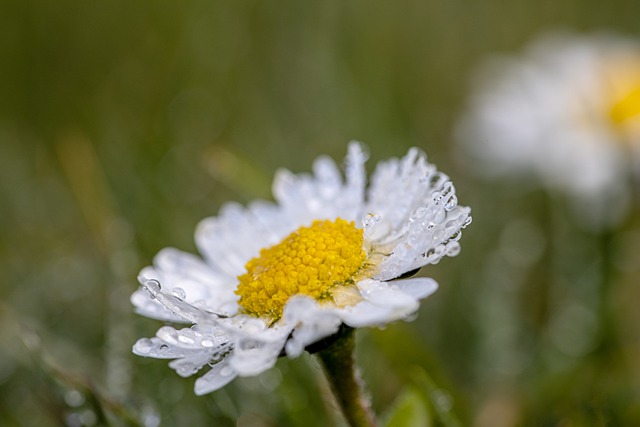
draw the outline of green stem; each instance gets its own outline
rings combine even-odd
[[[612,295],[612,286],[615,279],[615,268],[613,262],[613,251],[614,247],[613,240],[613,232],[609,231],[603,231],[599,237],[599,241],[602,261],[600,282],[598,292],[598,310],[599,322],[601,330],[600,349],[601,356],[608,357],[613,353],[616,346],[619,345],[615,318],[615,314],[610,307]]]
[[[354,353],[355,347],[355,334],[353,328],[343,328],[341,336],[329,346],[317,353],[335,395],[342,409],[344,416],[352,427],[376,427],[377,423],[369,401],[363,394],[363,384],[355,363]]]

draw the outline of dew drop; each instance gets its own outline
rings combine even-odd
[[[177,372],[180,376],[187,377],[192,375],[198,371],[197,367],[191,366],[181,366],[177,368]]]
[[[161,287],[160,283],[156,280],[155,279],[151,279],[146,281],[143,285],[143,289],[147,291],[150,295],[150,299],[154,299],[158,298],[162,295],[158,293],[161,292]]]
[[[142,338],[137,341],[134,346],[134,350],[138,353],[144,355],[149,353],[153,346],[153,345],[152,341],[148,338]]]
[[[66,404],[71,407],[78,407],[82,405],[85,401],[85,399],[84,395],[77,390],[69,390],[69,391],[65,393],[64,398]]]
[[[160,421],[161,421],[160,417],[157,413],[150,411],[149,411],[144,414],[143,419],[143,423],[144,427],[157,427],[160,425]]]
[[[161,290],[161,286],[158,280],[154,279],[149,279],[151,280],[146,281],[145,285],[148,289],[149,291],[153,292],[157,292]]]
[[[167,326],[163,326],[156,332],[156,336],[162,340],[168,343],[176,343],[178,340],[178,335],[176,331],[171,327]]]
[[[183,300],[186,298],[186,294],[185,290],[179,287],[177,287],[173,289],[173,293],[178,299]]]
[[[178,341],[185,344],[191,344],[195,343],[195,340],[191,337],[183,334],[179,334],[181,335],[178,335]]]
[[[68,427],[81,427],[82,425],[82,420],[80,414],[76,413],[72,413],[67,416],[65,420]]]
[[[457,256],[460,252],[461,249],[459,244],[457,242],[453,242],[447,249],[447,255],[450,256]]]
[[[433,215],[431,219],[431,223],[435,224],[439,224],[443,222],[445,220],[446,216],[446,212],[443,208],[438,208],[433,211]]]
[[[446,201],[444,205],[444,209],[447,211],[451,211],[452,210],[456,207],[458,202],[456,194],[452,194]]]
[[[376,224],[382,219],[381,215],[370,213],[363,216],[361,221],[364,229],[364,235],[367,237],[371,237],[374,233],[376,228]]]
[[[97,422],[97,417],[94,411],[93,411],[89,409],[83,411],[80,415],[83,427],[84,426],[92,426],[96,424]]]
[[[205,347],[209,348],[214,346],[214,342],[210,339],[206,338],[202,340],[201,343],[202,346]]]
[[[446,391],[438,389],[432,392],[432,400],[438,408],[445,412],[450,412],[453,406],[453,402],[451,397]]]

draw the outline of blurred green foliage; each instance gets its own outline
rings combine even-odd
[[[461,203],[473,207],[474,222],[462,238],[463,254],[422,271],[441,282],[441,289],[424,303],[415,322],[360,332],[358,356],[376,410],[394,425],[409,425],[417,419],[436,425],[512,426],[640,425],[640,289],[640,220],[637,211],[616,230],[598,234],[580,229],[565,210],[562,198],[508,183],[480,183],[457,164],[451,145],[452,128],[464,103],[473,66],[490,53],[515,51],[540,30],[565,26],[583,31],[610,29],[639,37],[640,3],[628,0],[596,1],[369,1],[323,2],[271,1],[3,1],[0,5],[0,287],[0,426],[158,425],[321,426],[344,424],[314,357],[278,361],[277,368],[254,378],[240,379],[210,396],[193,396],[193,379],[180,378],[162,361],[134,357],[129,350],[138,337],[152,335],[161,323],[133,315],[128,299],[139,270],[165,245],[195,252],[192,235],[197,220],[216,213],[222,202],[269,198],[271,177],[279,166],[305,172],[321,152],[341,160],[349,139],[360,139],[370,146],[372,161],[403,155],[409,146],[418,145],[455,181]]]

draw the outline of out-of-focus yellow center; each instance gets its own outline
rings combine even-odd
[[[610,117],[613,122],[618,125],[623,125],[631,120],[640,118],[640,84],[639,84],[615,102],[610,111]]]
[[[283,241],[271,247],[262,249],[259,256],[250,260],[245,267],[247,272],[238,277],[239,284],[235,293],[240,296],[239,304],[245,313],[274,321],[281,318],[284,307],[289,298],[295,295],[306,295],[318,300],[331,298],[331,289],[337,286],[354,283],[354,277],[365,264],[366,253],[363,247],[363,231],[355,227],[354,223],[339,218],[334,221],[327,220],[315,221],[308,227],[302,227],[285,237]]]

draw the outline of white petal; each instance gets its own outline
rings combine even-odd
[[[260,249],[273,245],[301,225],[293,220],[286,208],[262,201],[258,201],[245,208],[236,203],[227,203],[221,209],[218,216],[204,219],[200,222],[196,231],[196,243],[212,268],[232,280],[244,272],[247,261],[259,255]]]
[[[381,280],[390,280],[397,277],[403,273],[430,264],[435,264],[445,256],[454,256],[460,251],[457,242],[461,236],[462,231],[471,221],[470,208],[456,205],[448,208],[446,204],[455,194],[452,187],[445,186],[442,190],[434,193],[435,200],[423,208],[420,208],[415,212],[401,236],[396,236],[397,240],[390,250],[391,254],[380,263],[375,278]]]
[[[423,299],[435,292],[438,288],[438,285],[436,281],[430,278],[424,278],[413,278],[394,281],[389,283],[389,285],[417,299]]]
[[[196,380],[194,390],[196,395],[202,395],[220,389],[237,377],[237,374],[230,365],[228,359],[226,359],[214,365],[213,365],[209,372]]]
[[[195,354],[187,357],[172,360],[168,366],[175,370],[177,374],[183,377],[188,377],[196,373],[206,364],[211,360],[211,355],[206,352],[199,352]]]
[[[159,320],[177,322],[185,322],[185,319],[180,316],[178,316],[161,304],[156,300],[151,298],[149,293],[141,287],[131,295],[130,300],[134,306],[136,312],[147,317]]]
[[[291,231],[292,225],[292,220],[282,208],[270,202],[262,201],[258,200],[251,203],[248,207],[257,222],[261,223],[261,237],[265,239],[266,243],[260,248],[271,246],[280,242],[284,236],[288,235]]]
[[[219,216],[204,219],[198,224],[195,236],[197,246],[206,259],[208,264],[216,271],[232,280],[244,272],[244,267],[247,261],[258,255],[260,249],[267,241],[263,236],[261,227],[249,218],[250,214],[243,208],[236,204],[229,203],[224,205],[220,211]]]
[[[220,276],[198,257],[192,254],[184,252],[174,248],[164,248],[154,258],[154,264],[158,269],[164,273],[169,273],[185,280],[189,280],[204,287],[209,286],[215,287],[228,284],[228,276]],[[194,295],[193,299],[201,299],[206,297],[206,295]],[[176,286],[185,287],[176,282]],[[199,291],[194,288],[193,292]],[[205,289],[199,292],[207,291]],[[164,285],[169,285],[165,282]]]
[[[155,337],[151,338],[143,338],[138,340],[133,347],[133,353],[140,356],[147,357],[151,357],[161,359],[170,359],[187,357],[193,355],[201,349],[188,349],[170,345],[158,338]]]
[[[321,196],[323,200],[331,200],[339,197],[342,187],[342,177],[338,168],[333,160],[326,156],[320,156],[314,161],[313,168],[318,188],[318,192]]]
[[[363,209],[366,180],[366,173],[364,165],[368,157],[363,145],[355,140],[349,143],[347,156],[345,160],[345,171],[346,183],[344,192],[345,202],[343,218],[349,220],[359,220]]]
[[[337,332],[342,322],[336,311],[326,307],[319,306],[317,302],[310,298],[301,296],[291,298],[285,307],[283,318],[284,322],[290,325],[295,325],[293,332],[287,342],[285,348],[286,352],[289,357],[297,357],[304,351],[305,347]]]
[[[286,336],[277,342],[267,342],[253,339],[242,339],[235,343],[234,351],[229,357],[230,365],[240,376],[253,376],[258,374],[273,367],[277,360],[286,340]]]
[[[386,283],[373,280],[362,280],[358,285],[363,301],[354,306],[345,308],[340,310],[340,316],[348,326],[356,327],[382,325],[397,320],[406,318],[417,310],[419,306],[419,302],[416,297],[399,289],[392,285]]]
[[[396,288],[391,286],[387,283],[373,280],[363,280],[357,284],[361,295],[365,300],[373,304],[384,307],[389,307],[398,309],[402,309],[408,307],[414,307],[417,301],[415,297],[401,291]]]
[[[160,284],[156,279],[147,279],[143,277],[139,277],[139,281],[142,283],[143,287],[155,301],[161,304],[183,321],[188,321],[192,323],[200,323],[205,325],[216,324],[218,319],[216,315],[207,312],[185,301],[181,298],[172,293],[163,291]]]
[[[458,206],[455,189],[448,177],[426,161],[426,155],[417,149],[411,149],[403,159],[393,159],[379,164],[374,173],[369,191],[366,212],[371,214],[364,219],[375,218],[376,222],[368,221],[367,238],[376,246],[391,254],[384,259],[378,269],[376,279],[389,280],[399,276],[403,273],[430,263],[437,263],[443,256],[455,254],[454,247],[445,247],[450,241],[459,239],[460,230],[468,224],[469,216],[469,209]]]
[[[353,306],[340,310],[340,316],[346,325],[353,327],[378,326],[383,325],[399,318],[395,315],[395,311],[393,308],[380,306],[367,301],[363,301]]]
[[[392,159],[378,164],[371,180],[371,184],[368,195],[367,211],[381,215],[393,230],[401,230],[403,225],[407,223],[410,214],[418,207],[424,205],[432,188],[431,181],[437,173],[435,166],[427,164],[425,154],[413,147],[402,159]]]

